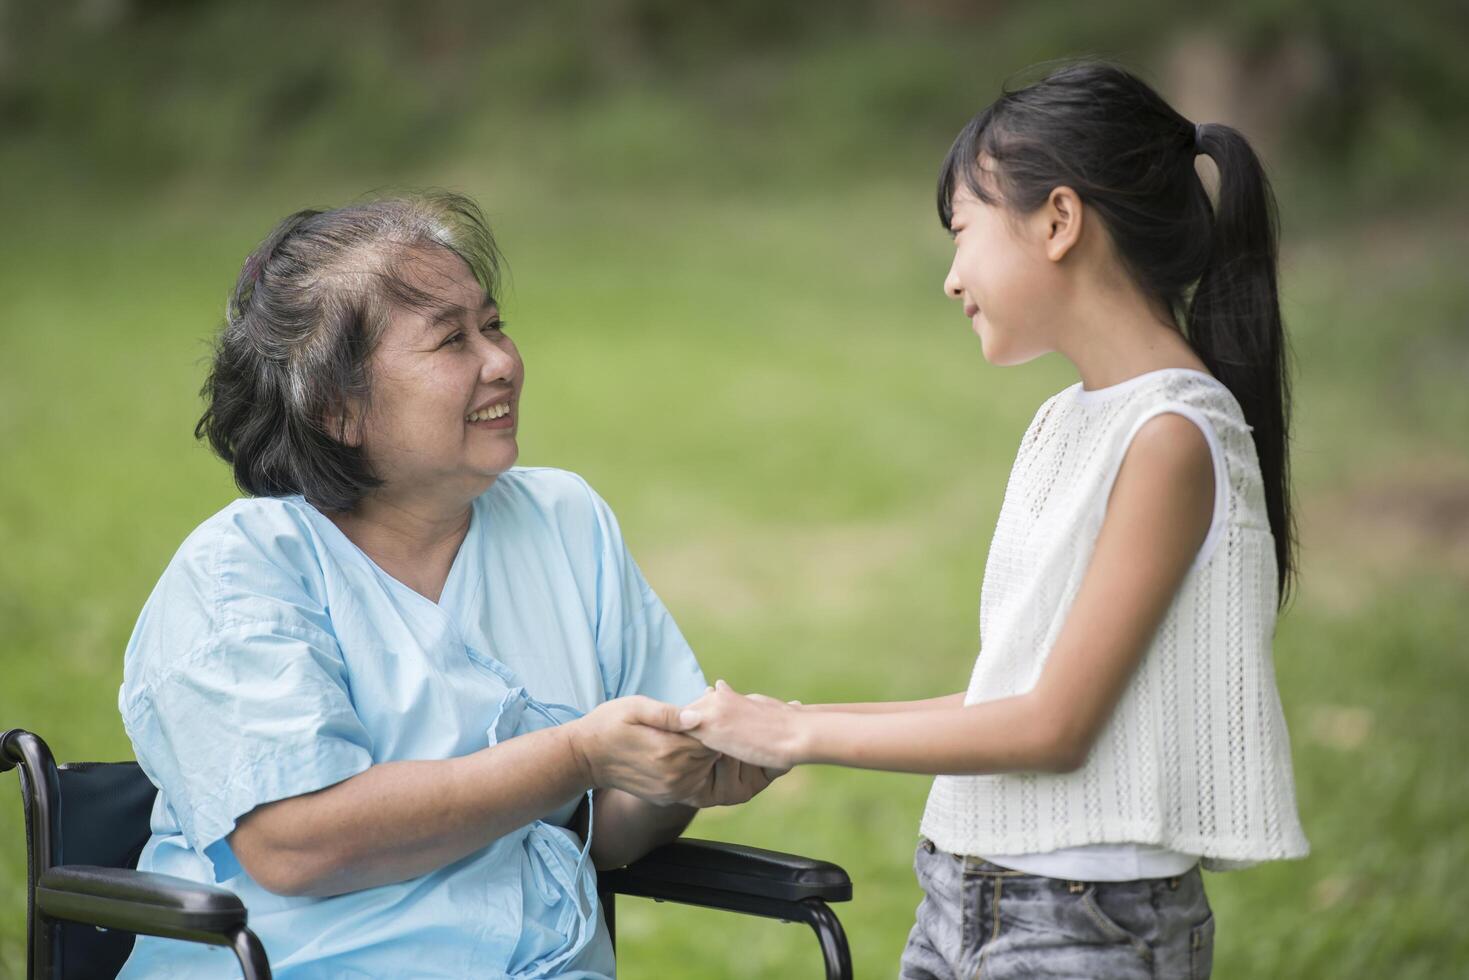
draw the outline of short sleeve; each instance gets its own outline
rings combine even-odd
[[[596,642],[603,675],[605,693],[608,698],[642,695],[669,703],[684,705],[700,697],[706,689],[706,680],[693,653],[665,606],[654,592],[626,548],[616,519],[607,503],[588,487],[595,513],[599,549],[596,606]]]
[[[129,648],[129,664],[120,698],[125,724],[141,765],[161,791],[190,847],[212,862],[218,881],[241,872],[226,839],[240,817],[262,804],[322,789],[364,771],[372,764],[371,740],[352,705],[346,666],[334,636],[320,627],[330,619],[294,577],[271,568],[267,561],[217,571],[222,585],[203,590],[187,569],[171,566],[148,605],[174,603],[166,614],[152,615],[146,608]],[[209,604],[192,615],[181,612],[201,595],[209,595]]]

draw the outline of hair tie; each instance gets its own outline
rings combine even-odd
[[[1194,145],[1197,152],[1204,152],[1203,148],[1204,128],[1206,124],[1202,123],[1196,123],[1194,129]]]

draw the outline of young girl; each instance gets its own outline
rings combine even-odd
[[[1271,635],[1295,572],[1287,455],[1289,407],[1286,344],[1278,305],[1274,204],[1262,167],[1243,136],[1227,126],[1186,121],[1141,80],[1118,67],[1084,62],[1000,98],[964,127],[941,168],[938,213],[957,244],[944,290],[963,305],[990,363],[1013,366],[1055,350],[1076,366],[1080,381],[1043,403],[1021,442],[988,557],[980,608],[982,647],[966,692],[919,702],[804,706],[737,694],[723,682],[684,712],[683,723],[709,747],[763,767],[825,763],[935,775],[914,865],[924,892],[902,961],[902,977],[1204,977],[1211,971],[1213,922],[1199,874],[1308,853],[1296,811],[1287,731],[1273,677]],[[1203,153],[1220,169],[1218,201],[1213,207],[1194,164]]]

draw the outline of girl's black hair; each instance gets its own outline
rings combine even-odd
[[[322,511],[348,511],[381,482],[364,452],[348,438],[348,408],[364,411],[371,401],[370,359],[393,308],[438,312],[451,306],[440,295],[411,283],[404,262],[425,249],[444,248],[464,261],[492,302],[498,291],[500,256],[480,208],[466,196],[440,191],[370,201],[328,211],[303,210],[284,218],[246,260],[228,302],[224,324],[217,337],[212,365],[201,393],[207,405],[194,430],[232,467],[237,485],[252,496],[301,495]]]
[[[946,230],[952,227],[954,194],[962,184],[986,204],[1000,203],[1019,215],[1035,211],[1058,185],[1072,188],[1103,222],[1123,262],[1144,291],[1170,309],[1196,354],[1233,394],[1253,432],[1276,555],[1278,603],[1284,607],[1297,574],[1288,453],[1291,407],[1289,356],[1277,291],[1278,218],[1275,199],[1260,161],[1243,135],[1224,124],[1195,125],[1171,108],[1150,86],[1123,68],[1103,62],[1072,63],[1023,88],[1009,90],[974,117],[957,137],[941,168],[937,194],[939,216]],[[1199,153],[1212,157],[1219,170],[1218,204],[1213,206],[1194,164]]]

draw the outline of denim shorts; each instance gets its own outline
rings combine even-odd
[[[948,854],[923,839],[915,855],[915,871],[924,893],[901,961],[902,980],[996,980],[1012,978],[1085,978],[1092,980],[1210,977],[1212,962],[1214,922],[1197,866],[1179,877],[1096,883],[1061,880],[1010,870],[978,858]]]

